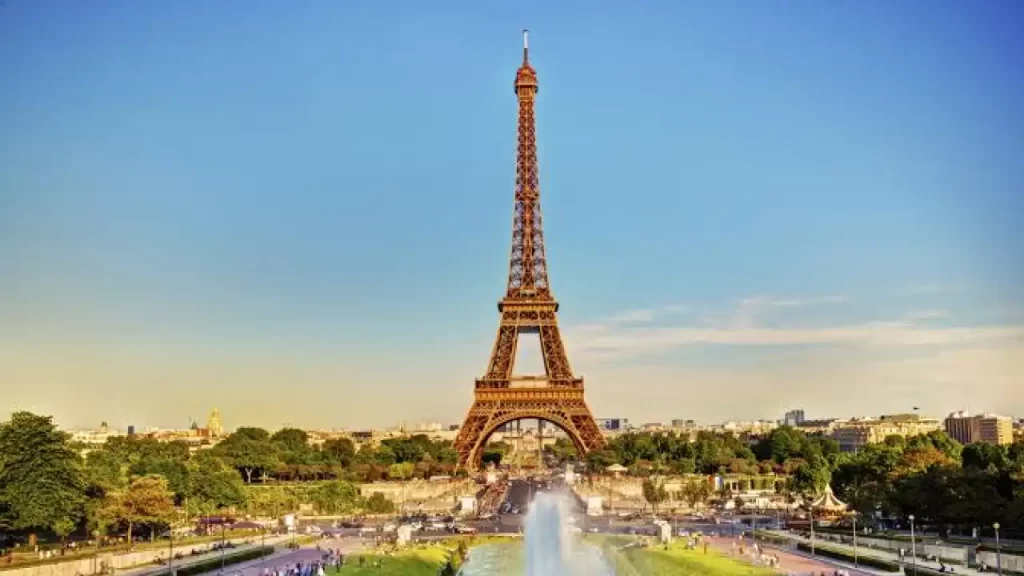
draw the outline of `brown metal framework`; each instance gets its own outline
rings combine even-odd
[[[534,104],[538,86],[536,73],[528,60],[528,47],[524,31],[523,63],[517,72],[514,86],[519,106],[517,164],[510,268],[506,295],[497,305],[501,316],[497,336],[485,376],[476,380],[474,400],[455,442],[461,468],[478,468],[483,446],[490,435],[507,422],[525,419],[536,419],[551,422],[564,430],[582,455],[604,445],[604,440],[585,402],[583,379],[574,377],[559,333],[556,314],[559,307],[549,287],[542,228],[534,113]],[[545,376],[514,377],[513,372],[519,334],[539,334],[545,371]]]

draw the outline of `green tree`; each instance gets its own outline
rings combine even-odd
[[[712,491],[711,486],[707,481],[696,479],[690,479],[683,484],[681,488],[681,494],[684,500],[687,502],[691,509],[695,507],[698,503],[702,503],[710,497]]]
[[[364,508],[368,513],[375,514],[384,514],[393,513],[395,509],[394,503],[379,492],[374,492],[364,503]]]
[[[800,462],[793,473],[791,480],[794,491],[807,495],[817,494],[831,481],[831,473],[828,463],[822,455],[815,454],[808,460]]]
[[[403,462],[397,463],[391,465],[388,470],[388,477],[397,480],[405,480],[412,477],[415,467],[411,462]]]
[[[229,464],[244,474],[247,483],[251,483],[253,474],[258,471],[263,472],[273,468],[277,463],[277,450],[268,438],[263,438],[254,431],[262,429],[250,429],[244,433],[236,432],[215,446],[213,452],[221,457]]]
[[[585,455],[585,460],[588,470],[594,473],[601,473],[607,467],[620,462],[616,452],[608,449],[602,449],[589,452]]]
[[[658,506],[669,497],[663,484],[648,478],[643,481],[642,487],[642,491],[644,498],[652,507],[653,512],[657,515]]]
[[[320,513],[329,515],[349,513],[357,506],[359,498],[359,493],[355,486],[349,482],[342,480],[337,480],[319,485],[311,494],[311,500],[313,504]]]
[[[191,492],[188,499],[195,510],[205,514],[209,514],[216,510],[227,508],[239,508],[244,507],[247,501],[247,494],[242,480],[236,471],[214,455],[207,452],[200,452],[191,464]]]
[[[170,524],[174,515],[173,494],[168,487],[166,479],[157,475],[150,475],[134,479],[126,489],[108,494],[104,501],[101,514],[113,523],[122,523],[127,525],[127,538],[130,545],[132,541],[133,527],[141,525],[146,525],[153,529],[156,525]]]
[[[491,442],[485,446],[484,450],[481,456],[481,463],[499,465],[504,458],[511,450],[511,446],[503,442]]]
[[[10,421],[0,424],[0,508],[5,520],[14,530],[28,530],[30,542],[35,545],[36,530],[51,529],[59,533],[64,530],[69,523],[73,525],[81,516],[85,495],[85,486],[79,457],[70,446],[68,435],[57,430],[50,417],[40,416],[27,412],[14,412]]]
[[[992,444],[977,442],[963,447],[961,454],[963,467],[996,472],[1007,468],[1010,461],[1008,457],[1008,453],[1005,447]]]
[[[352,461],[356,453],[353,442],[347,438],[333,438],[325,441],[321,448],[321,452],[328,461],[337,463],[343,466],[348,466]]]
[[[304,452],[309,449],[308,434],[303,430],[292,428],[284,428],[274,433],[270,438],[270,441],[282,447],[285,451],[294,453],[299,452]]]

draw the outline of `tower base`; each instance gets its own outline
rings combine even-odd
[[[460,430],[454,446],[459,455],[459,468],[475,470],[479,468],[481,456],[487,440],[499,427],[509,422],[525,419],[537,419],[551,423],[562,429],[573,443],[581,457],[591,451],[604,447],[604,440],[584,399],[582,388],[550,388],[530,388],[476,389],[474,402],[469,411]]]

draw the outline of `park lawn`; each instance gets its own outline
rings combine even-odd
[[[333,569],[327,572],[333,576],[436,576],[446,561],[450,551],[444,548],[435,546],[427,548],[402,551],[391,556],[368,553],[364,554],[353,554],[345,557],[345,566],[339,570]],[[367,560],[363,567],[358,566],[359,556],[364,556]],[[375,568],[373,564],[375,560],[381,560],[381,568]]]
[[[623,576],[643,576],[667,574],[685,574],[691,576],[772,576],[777,573],[769,569],[753,566],[730,558],[712,550],[705,554],[702,548],[687,550],[681,544],[671,545],[667,551],[663,546],[652,546],[645,548],[629,548],[622,550],[616,549],[631,540],[623,537],[610,537],[602,542],[606,555],[613,563],[617,573]]]

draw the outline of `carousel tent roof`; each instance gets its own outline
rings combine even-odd
[[[624,472],[628,470],[627,468],[619,464],[613,464],[605,468],[606,471],[613,472]]]
[[[822,494],[812,502],[811,506],[820,510],[826,510],[841,511],[846,510],[847,505],[838,499],[834,494],[829,484],[826,484],[826,488]]]

